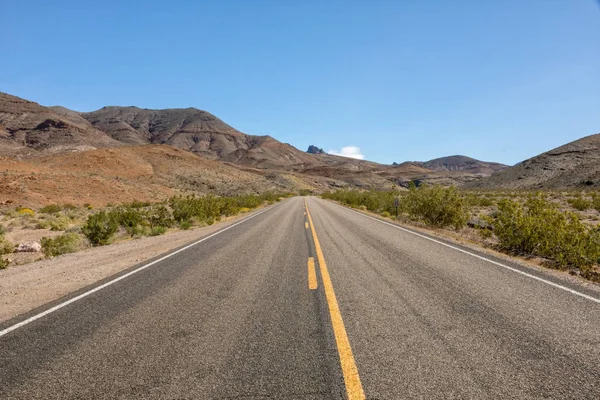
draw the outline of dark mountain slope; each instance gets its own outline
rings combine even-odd
[[[88,150],[107,147],[120,147],[122,144],[96,128],[82,118],[63,112],[59,113],[51,108],[4,93],[0,93],[0,155],[23,156],[41,153],[56,153],[72,151]]]
[[[257,136],[247,135],[235,129],[208,112],[193,108],[156,110],[142,109],[135,107],[105,107],[97,111],[80,114],[89,122],[115,139],[128,144],[168,144],[178,148],[190,151],[208,158],[232,162],[240,165],[267,168],[300,169],[303,164],[317,162],[312,156],[268,136]]]

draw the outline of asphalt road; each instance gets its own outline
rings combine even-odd
[[[45,310],[41,309],[0,325],[0,379],[0,399],[320,399],[353,398],[384,399],[515,398],[600,399],[600,300],[585,288],[502,262],[502,266],[388,225],[320,199],[308,198],[309,215],[305,215],[304,198],[292,198],[174,255],[62,307],[63,299],[50,305],[60,308],[9,332],[3,330]],[[314,260],[317,289],[309,289],[310,257]]]

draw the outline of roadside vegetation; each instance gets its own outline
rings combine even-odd
[[[147,236],[158,236],[174,230],[185,230],[210,225],[225,218],[249,211],[263,205],[272,204],[292,194],[268,192],[258,195],[244,195],[225,197],[211,195],[201,196],[174,196],[163,202],[153,203],[136,201],[118,205],[112,204],[100,209],[95,209],[89,204],[79,207],[69,204],[49,204],[37,210],[22,207],[4,208],[0,220],[0,269],[5,268],[16,258],[19,264],[34,261],[40,258],[39,247],[44,257],[53,257],[82,250],[91,246],[101,246],[120,241]],[[34,237],[39,244],[36,251],[15,253],[18,243],[9,241],[5,236],[11,233],[16,233],[18,237]]]
[[[397,198],[399,221],[437,229],[459,231],[461,237],[505,253],[529,258],[536,257],[545,265],[569,271],[595,281],[600,281],[600,270],[598,265],[600,261],[600,193],[575,191],[571,192],[489,191],[462,191],[454,187],[426,186],[419,187],[411,186],[407,191],[375,191],[341,190],[322,194],[323,198],[337,201],[347,206],[372,212],[388,218],[395,218]]]

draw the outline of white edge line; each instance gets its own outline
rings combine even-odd
[[[471,252],[462,249],[443,242],[415,232],[397,225],[379,219],[338,204],[331,201],[330,203],[347,210],[365,217],[390,226],[425,239],[474,257],[483,260],[512,271],[549,285],[558,288],[586,299],[600,304],[600,299],[580,292],[537,276],[503,264],[489,259]]]
[[[0,332],[0,337],[1,337],[19,328],[56,311],[64,307],[90,295],[124,279],[153,265],[160,262],[211,238],[226,231],[278,206],[279,204],[263,210],[218,231],[186,246],[138,268],[114,279],[77,296],[70,299],[51,308],[6,328]]]

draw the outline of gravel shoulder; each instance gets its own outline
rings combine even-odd
[[[145,237],[102,247],[89,248],[83,251],[0,270],[0,322],[6,321],[122,271],[128,268],[211,234],[258,211],[258,210],[238,215],[216,224],[191,230],[169,232],[161,236]]]

